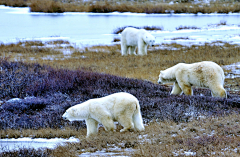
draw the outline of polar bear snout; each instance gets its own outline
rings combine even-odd
[[[67,120],[68,120],[67,117],[67,113],[65,113],[62,115],[62,119]]]
[[[153,47],[155,42],[155,40],[150,40],[149,43],[149,45]]]
[[[162,79],[160,77],[157,82],[159,83],[157,84],[162,84]]]

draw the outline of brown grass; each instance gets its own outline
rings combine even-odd
[[[195,26],[180,26],[176,28],[176,30],[189,29],[201,29]]]
[[[145,132],[130,132],[120,133],[119,131],[122,127],[118,125],[116,132],[107,132],[101,127],[98,129],[100,130],[97,136],[93,136],[90,138],[86,138],[86,129],[73,130],[70,128],[65,128],[61,130],[46,129],[34,130],[11,130],[1,131],[1,135],[13,136],[8,138],[19,138],[13,135],[20,135],[23,137],[29,137],[37,138],[41,137],[46,138],[52,138],[57,137],[68,138],[74,136],[80,139],[80,143],[70,143],[64,146],[59,145],[58,147],[51,152],[51,156],[57,157],[64,156],[77,156],[86,152],[92,153],[98,151],[102,151],[106,153],[117,153],[123,155],[131,156],[135,157],[140,156],[173,156],[177,154],[184,156],[184,152],[192,152],[197,153],[192,156],[229,156],[236,157],[240,155],[240,149],[239,145],[240,137],[240,128],[239,124],[240,114],[232,114],[232,115],[220,117],[200,117],[191,120],[187,123],[176,123],[169,121],[161,121],[157,119],[154,120],[145,126]]]
[[[88,2],[83,1],[70,3],[62,3],[64,10],[75,12],[73,11],[82,12],[86,12],[105,13],[117,11],[120,12],[126,12],[147,13],[165,13],[169,11],[174,10],[175,13],[193,13],[195,14],[199,12],[204,13],[211,13],[216,12],[220,13],[239,12],[240,8],[239,3],[236,2],[235,4],[229,3],[211,3],[210,5],[204,4],[179,3],[176,3],[172,5],[167,4],[169,3],[164,3],[161,1],[150,1],[152,2],[146,1],[121,1],[121,2],[113,0],[112,1],[108,1],[104,0],[106,1],[86,1]],[[34,11],[34,9],[31,10]]]
[[[29,5],[31,12],[39,12],[54,13],[63,13],[65,10],[62,3],[50,0],[32,0],[30,6]]]
[[[125,27],[120,27],[115,29],[113,32],[113,34],[120,34],[124,29],[128,27],[132,27],[138,29],[143,29],[152,31],[157,30],[163,30],[163,27],[155,26],[145,26],[141,27],[129,26],[123,26]]]
[[[176,13],[192,13],[196,14],[200,12],[203,13],[212,13],[216,12],[219,13],[240,12],[240,6],[238,0],[233,3],[227,1],[219,1],[208,4],[201,3],[197,4],[188,3],[188,1],[173,1],[178,2],[171,5],[169,5],[170,0],[166,0],[163,4],[163,1],[161,0],[145,1],[147,0],[139,1],[132,1],[124,0],[120,1],[114,0],[104,0],[98,1],[92,0],[88,1],[78,0],[80,1],[68,0],[10,0],[0,0],[0,4],[11,6],[19,6],[21,7],[29,5],[31,9],[31,11],[36,12],[45,12],[49,13],[56,12],[60,13],[65,11],[70,12],[86,12],[105,13],[117,11],[120,12],[125,12],[148,13],[169,13],[173,11]]]
[[[27,7],[28,5],[26,0],[0,0],[0,5],[12,6],[13,7]]]
[[[33,130],[31,129],[15,130],[10,129],[6,130],[0,130],[0,139],[7,138],[19,138],[23,137],[40,138],[48,138],[46,139],[55,138],[69,138],[73,136],[78,136],[76,137],[85,136],[86,134],[86,128],[81,128],[80,131],[73,128],[67,127],[63,129],[50,129],[52,128]]]
[[[196,156],[239,156],[240,154],[239,142],[240,138],[239,115],[233,115],[222,117],[211,117],[213,118],[200,117],[187,123],[174,123],[170,121],[163,121],[154,120],[146,126],[145,132],[139,133],[128,132],[124,133],[114,132],[116,133],[108,133],[103,130],[96,136],[87,139],[81,136],[80,143],[71,143],[64,147],[60,146],[53,151],[53,156],[59,156],[61,151],[66,153],[64,154],[70,154],[76,156],[85,152],[92,152],[104,150],[107,152],[111,152],[115,153],[120,149],[112,149],[110,148],[130,149],[124,152],[126,155],[135,157],[140,156],[173,156],[177,154],[184,156],[184,152],[194,152]]]
[[[36,48],[36,46],[27,46],[23,47],[22,44],[0,45],[1,52],[0,57],[10,57],[10,60],[22,60],[26,62],[37,62],[41,64],[47,64],[57,68],[77,69],[82,68],[91,71],[111,74],[124,77],[146,80],[156,83],[160,71],[172,66],[180,62],[190,63],[208,60],[213,61],[221,65],[227,65],[238,62],[238,57],[240,54],[240,50],[239,46],[227,44],[220,46],[208,44],[201,46],[194,45],[190,47],[186,47],[178,44],[164,45],[155,45],[153,48],[149,47],[147,56],[121,56],[120,49],[120,45],[110,46],[95,46],[83,49],[75,49],[71,46],[64,48],[60,47],[52,48],[43,48],[45,47]],[[62,51],[69,50],[73,52],[69,57],[64,56]],[[158,49],[163,46],[177,48],[177,50]]]

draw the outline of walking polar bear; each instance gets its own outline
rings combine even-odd
[[[129,130],[144,131],[144,127],[141,114],[139,102],[136,97],[128,93],[122,92],[113,94],[100,98],[91,99],[87,101],[69,108],[65,112],[62,117],[71,121],[78,120],[86,120],[87,130],[87,138],[91,135],[97,134],[98,130],[98,123],[102,123],[106,131],[114,131],[115,127],[114,125],[114,121],[118,121],[124,128],[119,131],[122,132]]]
[[[129,53],[130,55],[135,54],[136,56],[136,49],[138,46],[138,55],[147,55],[147,47],[148,45],[153,46],[153,45],[155,42],[155,37],[148,32],[144,29],[138,29],[130,27],[126,27],[121,34],[121,51],[122,55],[127,55],[129,51]]]
[[[220,66],[213,62],[209,61],[201,61],[203,62],[199,62],[190,64],[180,63],[163,71],[160,71],[159,79],[158,82],[159,84],[170,83],[174,83],[173,90],[172,88],[171,94],[181,94],[182,92],[186,95],[193,95],[192,86],[205,87],[209,88],[211,91],[213,97],[222,97],[226,98],[227,94],[223,86],[224,84],[224,80],[225,78],[223,70]]]

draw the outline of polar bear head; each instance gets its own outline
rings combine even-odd
[[[75,109],[74,108],[70,108],[63,114],[62,118],[66,120],[72,121],[76,120],[75,111]]]
[[[163,71],[160,71],[158,82],[160,84],[164,83],[165,78],[164,80],[163,76]]]
[[[158,81],[159,84],[172,83],[174,83],[176,80],[176,78],[174,78],[174,75],[168,71],[164,70],[166,71],[160,71],[160,73]]]
[[[147,45],[154,46],[155,41],[155,37],[152,35],[148,33],[146,33],[143,37],[143,39]]]
[[[88,118],[89,118],[89,113],[90,115],[88,107],[88,100],[87,102],[80,104],[78,104],[67,109],[65,113],[64,113],[62,117],[63,119],[71,121],[84,120]]]

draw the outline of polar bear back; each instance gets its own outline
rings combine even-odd
[[[90,113],[99,113],[96,111],[101,109],[99,108],[104,108],[105,111],[109,113],[110,116],[115,120],[119,113],[124,112],[124,110],[129,109],[136,110],[137,106],[139,103],[137,99],[137,98],[130,94],[128,93],[120,92],[118,93],[117,93],[100,98],[96,98],[94,99],[88,100],[89,108]],[[93,114],[89,116],[91,116],[93,117],[97,115]]]
[[[191,85],[202,87],[208,87],[211,85],[216,83],[216,82],[221,84],[222,85],[224,84],[224,80],[225,78],[223,70],[219,65],[213,62],[209,61],[201,61],[203,62],[199,62],[190,64],[180,63],[176,65],[176,78],[186,78],[183,80],[188,80]]]
[[[121,35],[122,37],[121,36],[122,40],[127,44],[125,45],[132,46],[137,46],[138,44],[138,40],[140,35],[139,32],[140,30],[135,28],[129,27],[127,28],[125,28]]]

